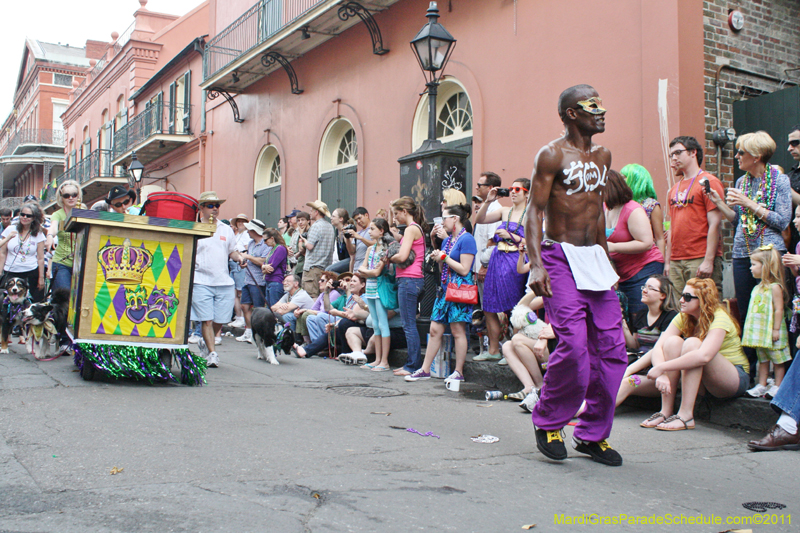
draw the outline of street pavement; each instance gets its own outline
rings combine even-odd
[[[83,381],[69,358],[39,363],[14,343],[11,354],[0,357],[0,531],[49,532],[261,532],[418,531],[505,532],[536,524],[532,531],[634,531],[719,532],[737,528],[757,532],[796,531],[800,522],[797,473],[800,456],[795,452],[753,453],[746,450],[746,441],[760,435],[700,422],[695,430],[670,433],[641,429],[638,422],[650,414],[624,407],[618,411],[610,443],[623,455],[624,465],[618,469],[598,464],[569,448],[571,457],[562,463],[549,462],[536,449],[530,418],[513,401],[481,401],[482,391],[452,393],[438,380],[408,383],[388,372],[376,373],[318,358],[303,360],[280,356],[280,367],[255,359],[256,348],[226,337],[220,349],[221,368],[207,370],[207,386],[197,387],[136,382]],[[787,506],[763,515],[743,508],[743,502],[777,502]],[[765,516],[777,525],[732,525],[741,520],[761,520]],[[481,434],[499,437],[495,444],[475,443],[470,438]],[[722,524],[690,525],[688,521],[716,517]],[[670,523],[630,525],[629,517]],[[390,426],[416,429],[421,435]]]

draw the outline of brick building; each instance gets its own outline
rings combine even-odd
[[[63,171],[65,135],[61,117],[69,102],[69,93],[73,86],[82,81],[93,57],[98,57],[98,49],[105,44],[87,40],[85,48],[44,42],[29,38],[25,41],[15,89],[13,110],[5,120],[0,131],[0,176],[2,205],[16,206],[25,195],[32,194],[38,195],[44,183],[51,181]]]

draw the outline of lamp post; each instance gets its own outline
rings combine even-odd
[[[144,171],[145,168],[143,164],[139,161],[135,151],[132,154],[132,159],[130,164],[128,167],[128,181],[131,188],[135,186],[136,188],[136,202],[140,202],[140,186]]]
[[[428,137],[416,152],[425,152],[443,147],[442,143],[436,139],[436,115],[438,87],[445,67],[455,47],[456,39],[438,22],[439,14],[437,2],[431,0],[427,13],[428,22],[418,33],[410,43],[425,78],[428,97]]]
[[[428,96],[428,137],[415,152],[397,159],[400,164],[400,195],[412,197],[418,205],[422,206],[429,221],[440,214],[444,189],[451,188],[464,192],[466,171],[467,153],[447,147],[437,139],[437,94],[443,71],[455,47],[456,40],[438,21],[440,15],[436,1],[431,1],[427,13],[428,22],[418,33],[410,43],[425,78],[426,91]],[[417,324],[424,345],[425,335],[430,327],[430,318],[439,282],[438,275],[426,271]]]

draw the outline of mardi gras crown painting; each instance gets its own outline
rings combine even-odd
[[[108,245],[98,251],[98,260],[102,268],[107,282],[125,285],[137,285],[141,283],[145,273],[152,263],[152,253],[142,247],[131,247],[131,241],[126,238],[122,245]]]

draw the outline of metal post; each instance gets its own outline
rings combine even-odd
[[[433,81],[426,84],[428,92],[429,115],[428,126],[428,141],[435,141],[437,136],[436,131],[436,119],[437,121],[436,112],[438,88],[439,82]]]

